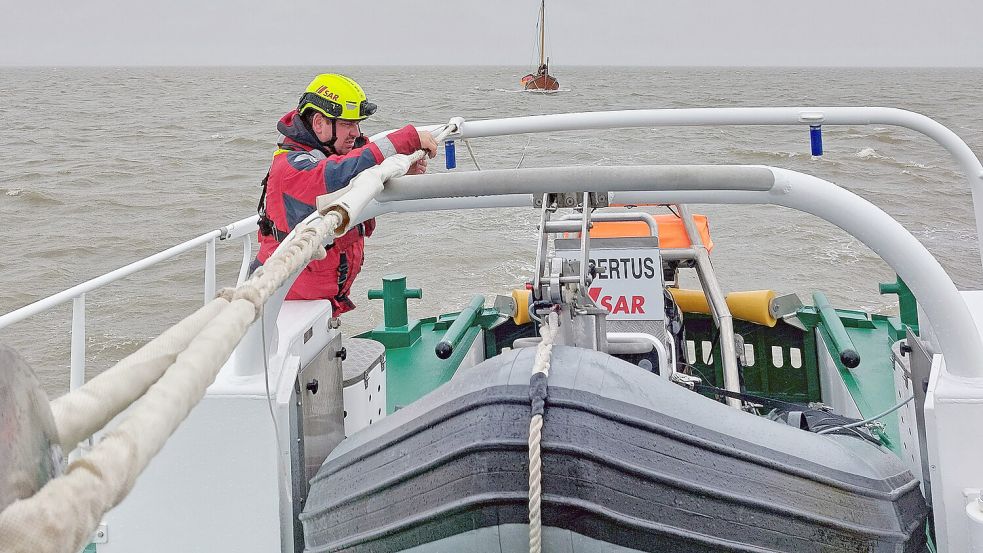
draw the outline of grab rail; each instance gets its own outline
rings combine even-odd
[[[475,295],[465,309],[461,311],[455,320],[444,334],[439,342],[435,347],[435,353],[438,358],[443,360],[449,358],[465,335],[468,329],[471,327],[482,311],[485,299],[483,295]]]
[[[828,333],[840,361],[846,368],[853,369],[859,366],[861,359],[853,342],[840,319],[823,292],[813,292],[813,298],[814,304],[821,321]]]
[[[201,246],[205,245],[204,289],[203,294],[205,303],[214,298],[216,289],[215,256],[215,245],[217,240],[243,239],[243,256],[238,281],[243,280],[252,256],[252,234],[255,230],[258,217],[254,215],[240,220],[187,241],[132,263],[0,316],[0,330],[30,317],[51,309],[69,301],[73,301],[70,360],[70,389],[74,390],[84,383],[85,373],[85,336],[86,294]]]
[[[825,180],[798,172],[765,166],[653,166],[607,167],[588,167],[484,171],[407,176],[389,181],[386,190],[361,216],[368,218],[391,212],[413,212],[426,206],[429,211],[483,207],[523,207],[531,205],[533,193],[579,191],[585,188],[608,191],[612,201],[634,205],[652,203],[747,204],[778,205],[813,214],[836,225],[857,238],[886,261],[909,286],[934,328],[950,374],[970,378],[983,378],[983,369],[977,361],[983,357],[983,344],[968,306],[941,265],[909,231],[877,207],[853,193]],[[474,198],[477,189],[484,197]]]
[[[964,172],[973,195],[977,235],[983,245],[983,165],[969,146],[950,129],[927,116],[914,112],[895,108],[875,107],[801,107],[706,108],[648,109],[556,114],[482,120],[462,121],[459,132],[447,137],[452,140],[518,134],[605,129],[686,126],[806,125],[892,125],[916,131],[930,138],[947,150]],[[372,136],[386,135],[389,131]]]

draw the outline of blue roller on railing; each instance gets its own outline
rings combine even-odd
[[[820,125],[810,125],[810,134],[811,152],[813,156],[823,156],[822,131]]]
[[[445,165],[448,170],[456,168],[456,155],[455,142],[452,140],[446,140],[445,143]]]

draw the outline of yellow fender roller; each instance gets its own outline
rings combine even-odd
[[[516,309],[516,314],[512,317],[515,324],[519,326],[530,322],[529,309],[529,303],[532,291],[524,289],[512,289],[512,297],[515,303]]]
[[[773,290],[757,290],[753,291],[732,292],[726,295],[726,302],[731,313],[735,318],[771,327],[777,325],[777,320],[772,314],[770,309],[772,300],[777,296]],[[669,288],[670,292],[681,311],[685,313],[697,313],[710,314],[710,308],[703,291],[673,288]]]

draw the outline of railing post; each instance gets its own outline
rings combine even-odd
[[[74,390],[82,386],[85,381],[85,296],[84,293],[73,299],[73,308],[71,338],[70,375],[70,390]]]
[[[206,304],[215,298],[216,291],[215,240],[214,238],[206,242],[205,268],[204,279],[204,303]]]
[[[725,388],[732,392],[740,392],[740,373],[737,364],[737,356],[732,316],[709,259],[709,254],[687,205],[677,203],[677,208],[692,248],[696,254],[696,269],[710,308],[712,317],[718,328],[721,360]],[[739,410],[742,406],[741,401],[735,398],[726,398],[726,404]]]
[[[242,237],[243,247],[243,256],[237,283],[237,285],[243,283],[246,279],[248,275],[248,269],[252,259],[252,249],[251,251],[252,237],[251,233]]]

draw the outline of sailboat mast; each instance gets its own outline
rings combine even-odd
[[[542,0],[541,4],[540,19],[540,42],[539,46],[540,58],[540,62],[539,66],[542,67],[545,61],[545,49],[544,45],[545,35],[545,0]]]

